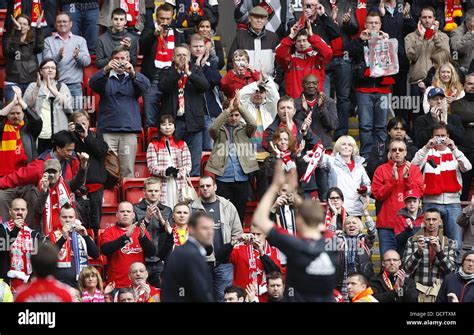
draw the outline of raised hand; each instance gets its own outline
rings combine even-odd
[[[17,30],[21,30],[21,26],[19,22],[17,21],[13,15],[11,15],[12,22]]]

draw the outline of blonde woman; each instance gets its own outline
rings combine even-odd
[[[329,187],[338,187],[342,192],[344,196],[344,204],[348,214],[354,216],[362,216],[363,212],[363,205],[367,198],[370,192],[371,182],[364,167],[365,159],[359,155],[359,149],[354,139],[350,136],[341,136],[335,143],[332,156],[324,155],[321,161],[321,167],[328,170],[329,174]]]
[[[457,72],[453,65],[450,63],[444,63],[437,69],[433,78],[432,85],[426,89],[423,100],[423,107],[426,114],[429,110],[429,105],[427,96],[429,91],[434,87],[438,87],[443,89],[445,93],[448,105],[454,101],[463,98],[465,94],[464,89]]]
[[[96,268],[92,266],[88,266],[81,271],[79,276],[78,283],[78,287],[82,303],[83,302],[104,302],[104,292],[103,281],[100,274]]]

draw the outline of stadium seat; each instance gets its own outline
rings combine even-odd
[[[146,148],[144,151],[145,141],[145,133],[143,128],[142,127],[141,133],[137,133],[137,153],[139,153],[146,152]]]
[[[105,229],[111,227],[115,224],[117,220],[116,216],[116,212],[108,212],[103,210],[101,219],[100,224],[100,229]]]
[[[145,162],[136,160],[135,162],[134,169],[134,177],[137,178],[146,178],[150,177],[150,173],[148,168],[147,165],[146,160]]]
[[[201,176],[202,176],[206,175],[205,170],[206,165],[208,160],[209,160],[211,153],[210,151],[204,151],[202,152],[201,163]]]
[[[158,135],[158,131],[157,127],[149,127],[147,130],[147,141],[148,145],[150,143],[152,138],[156,137]]]
[[[200,177],[190,177],[191,182],[194,188],[198,195],[199,195],[199,185]]]
[[[103,208],[117,208],[119,201],[120,203],[119,194],[119,189],[117,186],[111,189],[106,189],[104,190],[103,199]]]
[[[247,202],[244,215],[244,222],[243,224],[244,230],[250,228],[252,218],[254,213],[257,206],[257,202]]]
[[[124,201],[128,201],[134,204],[140,202],[143,197],[143,190],[144,182],[145,178],[124,178],[122,182],[122,198]]]

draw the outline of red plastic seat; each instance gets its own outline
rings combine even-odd
[[[244,219],[244,224],[243,222],[244,229],[250,229],[251,221],[256,208],[258,204],[257,202],[247,202],[245,210]]]
[[[150,143],[152,139],[158,135],[158,128],[156,127],[148,127],[147,132],[147,143]]]
[[[120,200],[119,197],[119,189],[117,186],[111,189],[106,189],[104,190],[103,199],[103,205],[101,206],[108,208],[117,208]]]
[[[190,177],[191,182],[198,195],[199,195],[199,185],[200,177]]]
[[[137,133],[137,153],[147,152],[144,150],[145,142],[145,133],[143,128],[142,127],[141,133]]]
[[[106,229],[110,227],[114,226],[117,221],[116,214],[116,212],[111,212],[105,211],[103,210],[101,219],[100,224],[100,228],[102,229]]]
[[[144,198],[143,190],[144,182],[145,178],[124,178],[122,182],[122,199],[130,202],[134,204],[139,202]]]
[[[146,178],[150,177],[150,173],[148,168],[147,165],[146,160],[145,162],[141,161],[135,161],[134,170],[134,177],[137,178]]]
[[[204,176],[206,174],[205,169],[207,163],[210,157],[211,153],[210,151],[204,151],[202,152],[201,163],[201,176]]]

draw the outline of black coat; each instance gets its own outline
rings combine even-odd
[[[103,134],[99,133],[95,135],[88,131],[88,136],[82,141],[76,133],[74,133],[75,143],[75,151],[80,153],[85,152],[89,154],[89,167],[87,173],[86,180],[86,184],[98,183],[103,184],[107,179],[107,172],[105,169],[103,159],[107,153],[109,149],[108,145],[103,138]]]
[[[431,139],[432,135],[432,128],[435,123],[430,113],[420,116],[415,120],[414,124],[413,129],[415,136],[415,144],[418,148],[422,148]],[[448,114],[447,122],[448,120],[447,128],[449,136],[455,143],[456,145],[460,147],[463,145],[465,133],[461,118],[457,115],[452,114]]]
[[[213,302],[212,274],[204,256],[202,255],[198,246],[195,242],[189,240],[182,246],[178,247],[172,252],[168,258],[163,272],[161,288],[161,302]]]
[[[185,111],[184,115],[187,132],[197,132],[205,129],[204,119],[206,108],[204,93],[210,89],[210,85],[201,68],[194,65],[190,66],[191,74],[188,78],[184,89],[185,107]],[[162,105],[161,111],[163,115],[167,114],[171,115],[176,119],[178,108],[178,81],[180,76],[177,70],[173,67],[167,67],[161,72],[160,77],[159,88],[163,93],[161,101]]]
[[[25,124],[20,131],[21,138],[25,152],[28,158],[28,162],[30,162],[38,156],[36,142],[38,137],[41,132],[43,124],[40,115],[38,114],[28,107],[24,111],[25,115],[24,120]],[[6,122],[6,118],[0,117],[0,140],[3,136],[4,126]]]
[[[382,272],[372,278],[370,282],[370,286],[374,292],[373,296],[380,302],[418,302],[418,292],[415,281],[407,276],[405,277],[404,284],[401,291],[400,295],[394,290],[390,290],[383,280],[383,276]]]
[[[467,302],[474,303],[474,280],[467,281],[463,279],[458,273],[454,273],[447,275],[444,279],[437,297],[436,302],[450,302],[449,297],[448,299],[447,294],[451,293],[455,293],[458,298],[460,302]]]

